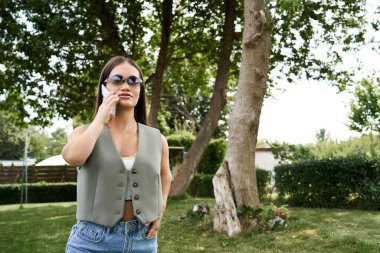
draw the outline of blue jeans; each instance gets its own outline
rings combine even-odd
[[[99,252],[112,252],[125,253],[129,252],[138,253],[156,253],[158,247],[157,240],[157,236],[150,238],[145,237],[150,227],[144,227],[139,221],[135,220],[123,222],[119,222],[113,227],[109,227],[82,220],[73,226],[66,247],[66,253]]]

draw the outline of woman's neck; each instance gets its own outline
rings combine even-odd
[[[136,129],[137,125],[137,123],[134,116],[134,109],[127,111],[119,111],[116,113],[116,117],[112,118],[111,119],[108,124],[108,125],[116,130],[121,132],[128,131],[133,131]]]

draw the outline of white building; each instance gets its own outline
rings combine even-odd
[[[279,160],[275,159],[271,151],[271,148],[256,148],[255,164],[256,168],[265,169],[265,170],[273,172],[274,167],[279,164]]]

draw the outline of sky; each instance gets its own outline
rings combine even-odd
[[[349,130],[346,125],[348,122],[348,115],[350,111],[349,103],[354,96],[347,92],[337,93],[337,88],[332,87],[327,84],[314,81],[306,82],[282,85],[286,90],[285,92],[275,91],[274,96],[265,99],[261,115],[258,137],[259,140],[267,140],[271,142],[275,141],[299,144],[314,143],[316,139],[315,135],[318,130],[323,128],[327,130],[333,140],[344,140],[354,136],[360,136],[360,134]]]

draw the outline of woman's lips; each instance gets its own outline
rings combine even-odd
[[[133,95],[127,94],[119,94],[119,98],[131,98],[132,96]]]

